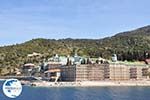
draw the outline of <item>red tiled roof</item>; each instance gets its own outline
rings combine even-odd
[[[62,70],[60,69],[51,69],[49,70],[44,72],[44,73],[53,72],[60,72]]]

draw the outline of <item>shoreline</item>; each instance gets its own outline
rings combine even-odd
[[[118,81],[114,81],[108,80],[102,81],[104,80],[100,81],[81,81],[65,82],[56,82],[42,81],[43,80],[39,81],[34,81],[34,82],[22,80],[20,81],[22,85],[26,86],[41,87],[105,87],[118,86],[122,86],[120,87],[125,86],[146,86],[150,87],[150,80],[134,80]],[[5,81],[5,79],[0,79],[0,81]]]
[[[120,87],[125,86],[150,86],[150,81],[90,81],[74,82],[55,82],[57,83],[53,82],[49,82],[44,81],[40,82],[33,82],[32,81],[31,86],[38,87],[105,87],[118,86],[122,86]]]

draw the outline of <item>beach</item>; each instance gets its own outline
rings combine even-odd
[[[102,87],[111,86],[150,86],[150,81],[89,81],[75,82],[52,82],[42,81],[40,82],[34,82],[30,83],[33,85],[31,86],[42,87],[93,87],[98,86]]]

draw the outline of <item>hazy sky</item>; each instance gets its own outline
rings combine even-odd
[[[33,38],[53,38],[57,39],[62,38],[101,38],[114,35],[116,33],[133,29],[150,24],[150,0],[0,0],[0,45],[5,45],[24,42]]]

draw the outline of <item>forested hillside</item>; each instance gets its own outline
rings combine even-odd
[[[146,58],[150,58],[150,26],[146,26],[135,30],[121,33],[117,34],[116,35],[111,37],[107,37],[103,39],[70,39],[72,38],[56,40],[54,39],[34,39],[21,44],[19,44],[8,46],[0,47],[0,73],[4,69],[9,70],[16,67],[20,67],[23,64],[27,62],[32,62],[37,63],[42,62],[43,59],[46,59],[51,56],[55,54],[64,55],[74,55],[75,51],[81,56],[92,57],[102,57],[108,59],[110,59],[112,54],[116,53],[118,57],[119,60],[127,60],[132,61],[139,60],[143,60]],[[28,58],[27,55],[32,53],[34,52],[41,53],[43,56],[39,58]]]

